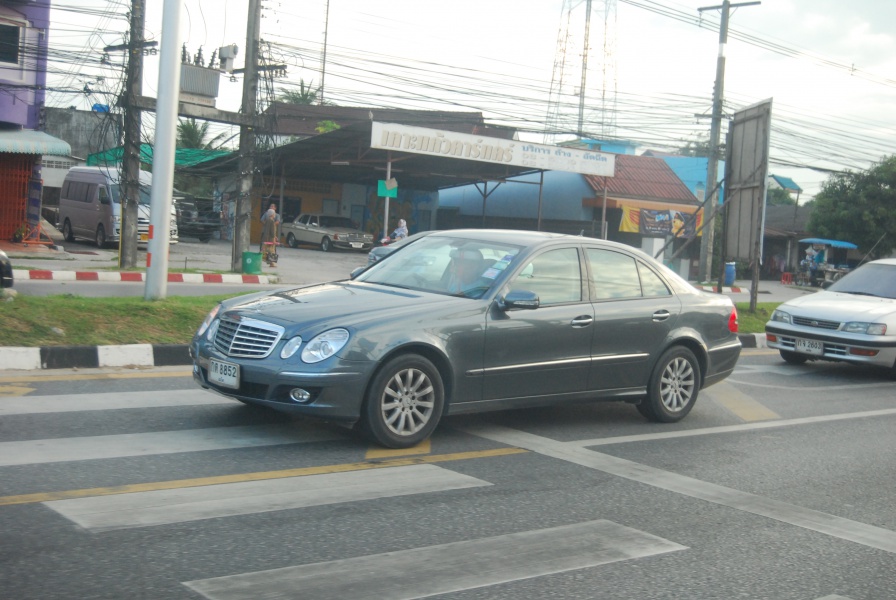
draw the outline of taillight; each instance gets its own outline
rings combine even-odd
[[[732,308],[732,311],[729,317],[728,324],[729,331],[732,333],[738,333],[738,317],[736,308]]]

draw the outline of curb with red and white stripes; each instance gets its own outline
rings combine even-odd
[[[21,270],[15,268],[13,272],[14,280],[90,281],[109,282],[146,282],[145,272],[84,271]],[[220,283],[271,284],[279,282],[279,277],[275,276],[259,275],[200,273],[169,273],[167,279],[169,283]]]

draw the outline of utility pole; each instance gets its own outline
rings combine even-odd
[[[579,137],[582,138],[584,129],[584,109],[586,90],[587,67],[590,41],[590,27],[592,0],[587,0],[586,5],[586,16],[584,36],[583,61],[582,65],[579,100],[578,125],[577,132]]]
[[[119,242],[119,267],[124,268],[132,268],[136,266],[137,252],[137,231],[139,187],[141,128],[141,112],[136,106],[136,98],[142,95],[143,55],[145,20],[145,0],[132,0],[130,19],[130,30],[127,48],[128,59],[126,85],[122,103],[125,110],[125,123],[121,178],[120,184],[122,192],[121,231]],[[114,232],[106,232],[107,237]]]
[[[242,273],[242,253],[248,250],[250,241],[251,197],[255,166],[255,131],[252,125],[243,125],[240,130],[239,147],[240,158],[239,163],[241,179],[240,192],[236,202],[235,212],[234,239],[232,255],[232,271]],[[254,119],[256,111],[258,80],[258,56],[260,32],[261,0],[249,0],[249,4],[242,104],[241,112],[249,119]]]
[[[716,194],[717,173],[720,150],[719,144],[722,116],[722,108],[724,93],[725,57],[727,41],[730,9],[746,6],[759,5],[760,1],[731,4],[729,0],[724,0],[722,5],[698,8],[699,12],[710,10],[721,10],[721,22],[719,32],[719,45],[716,74],[713,97],[712,118],[706,184],[706,189],[710,196],[704,209],[703,226],[698,277],[701,282],[710,280],[712,273],[714,234],[714,218],[716,214],[718,202]]]

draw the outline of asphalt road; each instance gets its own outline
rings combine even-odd
[[[186,370],[0,372],[0,589],[11,599],[370,599],[435,597],[455,600],[636,599],[888,600],[896,597],[896,464],[894,383],[878,372],[836,364],[787,365],[769,350],[746,350],[732,378],[704,391],[689,418],[676,425],[650,424],[626,404],[589,404],[447,418],[429,442],[408,451],[382,451],[347,430],[249,407],[197,389]]]

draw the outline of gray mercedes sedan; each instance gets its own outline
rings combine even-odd
[[[729,297],[699,291],[669,269],[633,247],[590,238],[516,230],[451,230],[433,233],[397,248],[389,258],[353,273],[352,279],[239,297],[222,302],[205,319],[192,340],[193,373],[198,385],[243,402],[354,426],[383,447],[402,448],[418,444],[431,434],[443,415],[597,400],[629,401],[649,420],[675,423],[690,413],[701,389],[727,377],[734,369],[742,348],[737,335],[737,312]]]

